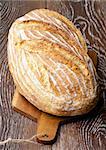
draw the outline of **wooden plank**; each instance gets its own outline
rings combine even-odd
[[[50,115],[39,110],[30,103],[21,95],[20,94],[17,89],[16,89],[14,93],[13,99],[12,102],[12,108],[19,113],[35,121],[37,121],[37,133],[36,131],[37,136],[35,137],[37,137],[37,141],[41,143],[48,144],[55,142],[55,139],[57,131],[60,121],[63,121],[63,118],[54,116],[52,115]],[[49,121],[49,125],[48,123]]]
[[[53,116],[45,113],[42,113],[40,119],[38,120],[37,131],[38,137],[37,135],[38,142],[45,143],[45,144],[49,143],[47,144],[54,143],[56,140],[56,135],[59,125],[59,124],[62,119],[58,117]],[[43,134],[40,136],[38,135]]]
[[[16,138],[28,138],[32,136],[32,135],[36,133],[36,124],[32,121],[28,119],[13,111],[11,107],[11,102],[14,90],[14,86],[12,78],[8,69],[7,56],[7,40],[8,30],[15,19],[31,10],[38,8],[44,8],[46,7],[57,11],[61,13],[67,17],[74,22],[76,26],[80,29],[83,35],[86,40],[87,44],[89,50],[95,50],[99,54],[98,61],[99,62],[98,67],[98,73],[100,78],[99,81],[101,88],[106,88],[106,60],[105,58],[106,54],[105,52],[106,46],[105,42],[106,38],[106,26],[104,22],[104,17],[100,7],[102,2],[96,1],[82,1],[78,2],[70,1],[60,1],[62,0],[57,1],[49,0],[45,3],[45,1],[16,1],[2,1],[1,18],[2,18],[1,22],[0,33],[0,72],[1,78],[0,89],[1,96],[0,105],[0,140],[4,140],[9,137]],[[72,150],[76,149],[83,150],[89,149],[91,150],[95,149],[100,150],[105,150],[105,132],[106,130],[104,121],[105,117],[105,113],[102,112],[95,117],[88,117],[85,119],[75,122],[73,119],[72,123],[62,126],[57,141],[54,145],[50,146],[43,146],[39,144],[35,145],[29,144],[11,144],[9,143],[5,145],[0,147],[1,150],[33,150],[37,149],[38,150],[51,150],[49,149],[57,150],[67,150],[71,149]],[[104,91],[103,99],[106,100],[106,94]],[[106,5],[105,1],[103,5]]]
[[[20,94],[17,90],[17,88],[14,93],[13,100],[12,101],[12,105],[13,109],[22,114],[35,121],[36,121],[40,118],[41,112],[36,108],[32,105],[21,95]]]
[[[49,0],[47,3],[47,8],[57,11],[64,15],[72,21],[73,21],[76,26],[80,29],[86,41],[88,49],[91,51],[91,50],[95,51],[98,55],[98,63],[99,61],[98,68],[98,72],[99,76],[102,73],[99,80],[101,87],[106,87],[106,84],[104,85],[103,81],[105,81],[106,73],[103,69],[104,67],[106,71],[105,62],[106,64],[106,58],[102,55],[106,55],[105,51],[106,47],[105,40],[106,37],[104,33],[105,33],[106,29],[100,7],[101,3],[98,1],[82,1],[78,2],[72,1],[62,1],[54,2]],[[104,129],[106,132],[106,127],[104,121],[103,115],[106,114],[101,112],[100,114],[96,115],[96,117],[90,116],[89,116],[85,119],[83,119],[79,121],[72,121],[72,123],[65,125],[61,127],[60,135],[57,140],[57,141],[52,147],[53,150],[58,149],[62,149],[62,150],[66,149],[77,150],[87,150],[85,149],[91,150],[96,149],[101,150],[105,150],[105,134]],[[101,55],[98,54],[102,53],[101,54]]]

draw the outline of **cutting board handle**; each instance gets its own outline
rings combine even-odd
[[[37,139],[39,142],[48,143],[53,142],[54,138],[55,140],[56,135],[59,125],[59,124],[61,120],[60,118],[56,118],[56,117],[42,112],[42,113],[38,121],[37,130],[37,136],[38,134]]]

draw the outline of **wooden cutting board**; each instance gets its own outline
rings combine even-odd
[[[63,123],[67,122],[67,119],[68,121],[70,117],[59,117],[48,114],[41,111],[34,106],[30,103],[21,95],[20,94],[16,88],[13,98],[12,103],[12,105],[13,109],[27,117],[35,121],[37,121],[37,133],[35,133],[37,136],[37,141],[45,144],[49,144],[54,142],[56,138],[56,134],[59,126],[59,124],[63,122]],[[91,51],[88,52],[88,53],[91,58],[92,59],[95,66],[96,68],[97,62],[97,56],[95,52]]]

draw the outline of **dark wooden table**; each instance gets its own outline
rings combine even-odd
[[[106,14],[106,10],[105,9],[106,5],[106,1],[90,0],[86,1],[74,0],[67,1],[67,0],[61,1],[63,0],[55,0],[29,1],[17,0],[9,1],[2,0],[0,3],[1,10],[0,13],[1,17],[0,30],[0,79],[1,77],[0,84],[0,140],[4,140],[9,137],[16,138],[28,138],[35,134],[36,134],[36,123],[21,115],[12,110],[11,105],[11,101],[13,96],[13,92],[15,88],[13,81],[8,68],[7,51],[7,37],[9,29],[14,20],[19,17],[23,15],[31,10],[38,8],[48,8],[54,10],[61,13],[72,21],[81,31],[86,41],[89,50],[93,50],[97,52],[98,56],[98,65],[97,70],[99,77],[99,83],[102,90],[103,88],[103,92],[101,92],[101,100],[102,104],[100,107],[100,111],[96,112],[92,115],[81,120],[73,121],[70,123],[63,125],[60,130],[57,141],[53,145],[31,144],[16,144],[8,143],[2,146],[0,146],[0,150],[106,150],[106,143],[105,139],[106,133],[106,114],[104,110],[105,103],[106,97],[106,90],[105,92],[106,86],[106,24],[104,14]]]

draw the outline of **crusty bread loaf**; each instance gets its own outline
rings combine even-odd
[[[95,76],[96,72],[92,62],[87,53],[87,50],[85,42],[80,32],[73,24],[73,23],[63,16],[56,12],[45,9],[38,9],[32,11],[20,18],[15,21],[12,26],[9,32],[8,41],[8,57],[9,67],[15,83],[20,93],[31,103],[39,109],[43,111],[54,115],[65,116],[72,116],[84,114],[88,112],[96,105],[97,101],[97,84]]]

